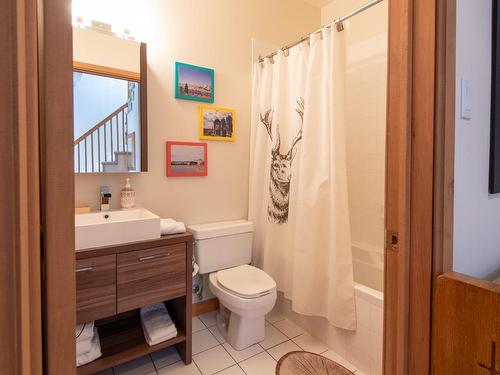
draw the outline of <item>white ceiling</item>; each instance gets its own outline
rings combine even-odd
[[[320,8],[328,4],[334,0],[302,0],[305,1],[307,3],[316,7],[320,7]]]

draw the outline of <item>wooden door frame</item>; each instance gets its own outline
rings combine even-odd
[[[456,14],[457,0],[439,0],[437,12],[438,22],[436,44],[436,72],[437,76],[436,85],[435,145],[434,190],[434,240],[433,263],[433,289],[437,276],[453,270],[453,229],[454,175],[455,149],[455,133],[456,71]]]
[[[0,343],[0,374],[42,375],[42,312],[40,238],[38,144],[38,122],[36,12],[36,2],[32,0],[5,0],[0,3],[0,49],[5,52],[0,60],[0,173],[2,184],[2,192],[0,196],[0,306],[0,331],[2,339]]]
[[[430,369],[432,301],[435,276],[451,269],[452,263],[454,143],[455,95],[455,0],[389,0],[388,105],[387,115],[386,214],[386,227],[389,241],[391,233],[397,233],[399,240],[396,246],[387,241],[385,253],[384,342],[384,375],[413,374],[428,374]]]
[[[75,321],[75,299],[74,256],[67,256],[74,253],[74,202],[72,136],[72,66],[70,0],[9,0],[2,2],[0,16],[8,30],[0,35],[0,44],[18,52],[1,63],[7,63],[0,76],[8,82],[8,91],[0,91],[0,100],[7,102],[4,125],[10,126],[1,140],[10,152],[1,154],[1,172],[17,177],[4,187],[12,201],[2,207],[2,225],[10,218],[13,225],[0,226],[3,241],[13,250],[0,265],[5,273],[12,272],[0,294],[0,299],[12,307],[1,314],[9,314],[0,322],[4,338],[1,354],[10,360],[1,363],[10,373],[37,374],[41,371],[41,348],[36,339],[41,337],[37,311],[37,250],[36,241],[28,241],[38,236],[38,224],[43,228],[42,264],[43,280],[43,308],[44,372],[48,374],[73,374],[75,352],[73,332]],[[454,94],[454,69],[444,62],[453,58],[453,6],[447,7],[448,0],[389,0],[389,37],[387,198],[386,227],[400,234],[397,250],[386,249],[384,371],[386,375],[425,374],[429,372],[432,276],[447,270],[451,265],[453,146]],[[38,159],[35,151],[26,148],[28,135],[35,135],[28,119],[37,124],[32,108],[39,110],[41,211],[39,223],[36,215]],[[33,53],[34,38],[23,37],[23,30],[32,26],[38,21],[38,56]],[[39,109],[27,90],[34,73],[38,75]],[[26,69],[25,73],[17,71],[23,58]],[[31,278],[23,279],[28,267]],[[22,306],[33,296],[30,307]],[[444,44],[446,53],[436,49]],[[9,30],[15,30],[21,34],[13,36]],[[28,45],[17,45],[23,39]],[[38,65],[34,63],[34,56],[38,57]],[[30,292],[28,285],[36,287]]]
[[[76,353],[74,333],[76,322],[76,291],[75,266],[74,217],[74,203],[73,94],[72,79],[73,69],[71,0],[38,0],[39,127],[40,135],[41,208],[43,262],[44,318],[44,374],[76,374],[75,363]]]
[[[72,49],[71,0],[5,0],[0,3],[0,48],[6,52],[0,60],[0,172],[3,190],[0,196],[0,236],[2,243],[0,267],[0,305],[5,308],[0,309],[0,373],[27,375],[55,374],[75,374],[75,347],[74,330],[76,318],[74,255],[74,215],[72,99]]]

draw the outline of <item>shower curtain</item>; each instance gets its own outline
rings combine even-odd
[[[254,255],[253,263],[265,270],[276,280],[279,289],[292,303],[292,309],[301,314],[326,317],[333,326],[352,330],[356,328],[352,258],[347,188],[344,117],[344,94],[345,62],[344,35],[329,27],[321,33],[312,34],[310,40],[286,51],[279,51],[273,62],[267,57],[263,63],[256,63],[253,70],[249,218],[255,224]]]

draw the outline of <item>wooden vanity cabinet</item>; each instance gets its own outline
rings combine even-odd
[[[82,323],[100,319],[116,314],[117,309],[116,302],[116,255],[107,255],[83,259],[76,260],[76,282],[77,288],[76,293],[77,299],[76,303],[77,311],[77,322]]]
[[[159,239],[76,251],[77,305],[77,321],[81,323],[94,320],[99,333],[102,357],[77,369],[78,375],[89,375],[173,345],[177,350],[186,364],[191,363],[192,352],[191,348],[192,326],[192,251],[193,241],[190,233],[175,235],[163,236]],[[139,309],[147,304],[164,302],[178,331],[177,337],[154,346],[149,346],[144,338],[140,321]]]
[[[119,313],[127,311],[160,301],[168,300],[185,295],[186,289],[186,252],[185,243],[125,253],[117,255],[117,312]]]

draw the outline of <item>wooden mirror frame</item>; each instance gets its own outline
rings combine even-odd
[[[137,172],[148,172],[148,143],[147,136],[148,132],[147,113],[147,47],[146,43],[140,43],[140,73],[104,66],[77,61],[73,61],[73,71],[107,77],[122,79],[139,83],[140,97],[140,132],[141,140],[140,145],[141,163],[140,168]]]

